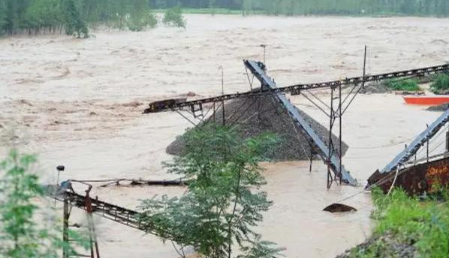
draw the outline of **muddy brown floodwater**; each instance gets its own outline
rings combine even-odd
[[[443,63],[449,59],[449,20],[429,18],[304,18],[187,15],[187,30],[163,27],[143,32],[93,31],[93,37],[83,40],[57,35],[0,39],[0,106],[1,154],[5,153],[12,142],[23,151],[38,153],[44,182],[55,182],[55,165],[64,164],[67,169],[62,179],[90,179],[123,178],[167,179],[175,176],[166,174],[160,163],[171,158],[165,152],[166,146],[189,127],[189,123],[176,113],[140,114],[149,101],[182,96],[192,91],[199,97],[211,96],[221,92],[219,66],[224,68],[226,93],[249,90],[242,59],[263,59],[260,44],[267,44],[267,67],[279,85],[337,79],[361,74],[364,44],[369,46],[368,72],[373,73],[415,68]],[[259,229],[265,239],[273,241],[286,248],[286,257],[332,257],[365,240],[371,233],[370,213],[372,208],[369,193],[361,193],[343,203],[357,207],[358,212],[347,214],[332,214],[321,211],[325,206],[362,191],[362,187],[334,186],[328,191],[325,186],[326,170],[321,161],[316,161],[310,174],[307,162],[290,162],[264,165],[268,184],[265,188],[274,204]],[[360,95],[345,115],[343,137],[350,147],[343,163],[362,184],[375,169],[383,167],[408,142],[438,116],[439,112],[428,112],[420,107],[406,106],[399,95]],[[172,258],[177,256],[170,243],[163,244],[159,239],[110,221],[96,217],[101,251],[104,257],[147,257]],[[185,189],[156,187],[147,188],[111,187],[94,189],[100,199],[134,209],[142,198],[158,194],[181,195]],[[292,101],[300,108],[324,124],[329,123],[322,114],[302,97],[291,97]],[[80,211],[74,219],[83,221]]]

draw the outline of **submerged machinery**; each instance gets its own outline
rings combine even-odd
[[[339,80],[326,82],[302,84],[297,84],[285,87],[277,87],[276,82],[266,74],[266,66],[261,62],[248,60],[244,60],[244,65],[261,84],[260,90],[253,90],[241,93],[226,94],[214,97],[185,101],[178,99],[172,99],[159,101],[150,103],[148,108],[144,110],[145,114],[160,112],[170,110],[178,111],[181,110],[187,110],[195,117],[203,117],[203,104],[213,103],[215,108],[215,103],[223,103],[223,101],[239,98],[253,98],[261,95],[270,94],[275,95],[277,99],[287,111],[294,122],[306,136],[308,141],[316,153],[328,165],[328,178],[327,187],[329,188],[333,181],[338,181],[356,186],[357,182],[344,167],[342,163],[341,150],[339,152],[336,147],[341,146],[342,120],[342,116],[366,82],[380,81],[388,79],[420,77],[432,74],[449,72],[449,64],[427,67],[416,69],[372,75],[366,75]],[[318,136],[317,134],[302,116],[297,107],[295,106],[286,98],[285,93],[289,93],[293,95],[302,94],[329,117],[329,139],[326,141]],[[325,105],[325,109],[305,95],[306,91],[316,98],[310,91],[317,89],[331,89],[331,95],[330,106],[319,100]],[[332,139],[332,130],[338,119],[340,122],[339,137],[340,144],[334,143]],[[351,90],[346,97],[342,97],[342,86],[353,86]],[[396,158],[394,163],[398,163],[409,155],[410,151]],[[413,152],[416,147],[420,146],[420,143],[412,144],[409,148]],[[377,177],[372,177],[370,182],[374,182]],[[338,102],[334,104],[336,98]],[[353,94],[352,98],[348,97]],[[385,170],[392,170],[388,168]]]
[[[388,164],[381,170],[376,172],[369,177],[367,187],[378,186],[385,192],[389,191],[393,187],[401,187],[410,194],[422,194],[425,192],[433,192],[437,186],[445,186],[449,184],[449,132],[444,131],[445,126],[449,121],[449,108],[402,151]],[[430,142],[437,134],[444,134],[444,140],[440,141],[439,145],[445,144],[445,151],[436,155],[431,155],[429,150]],[[416,156],[419,150],[425,150],[425,157],[417,160]]]

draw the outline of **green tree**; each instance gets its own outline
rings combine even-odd
[[[215,11],[216,5],[216,0],[209,0],[208,6],[210,11],[211,15],[215,15],[216,9]]]
[[[57,27],[62,25],[63,20],[61,11],[60,0],[34,0],[29,6],[26,10],[24,16],[23,27],[29,30],[29,31],[34,30],[36,34],[41,30],[49,29],[51,31],[55,32]]]
[[[184,155],[175,159],[174,163],[168,164],[171,172],[184,176],[192,181],[188,184],[189,192],[180,198],[169,198],[165,195],[160,199],[155,198],[143,201],[140,207],[143,211],[139,219],[147,231],[159,235],[162,239],[176,242],[182,248],[177,252],[183,257],[183,246],[193,246],[195,250],[205,257],[215,258],[236,257],[233,252],[233,247],[238,246],[244,253],[238,258],[272,258],[280,255],[281,249],[277,248],[273,243],[261,240],[261,236],[252,229],[263,220],[262,212],[267,211],[272,203],[268,201],[266,192],[261,191],[260,187],[265,184],[265,180],[260,173],[262,169],[258,164],[277,143],[277,138],[272,135],[266,134],[245,140],[241,139],[232,128],[212,125],[189,131],[184,138],[186,146]]]
[[[130,8],[128,22],[128,28],[133,31],[140,31],[148,27],[154,28],[157,24],[157,20],[153,13],[150,11],[148,0],[133,0]]]
[[[177,6],[167,10],[166,11],[163,18],[163,23],[170,26],[173,26],[185,28],[186,26],[186,21],[184,17],[183,16],[181,7]]]
[[[62,242],[61,235],[61,230],[55,226],[54,218],[50,217],[46,214],[35,204],[37,199],[42,197],[44,193],[44,189],[38,184],[38,176],[32,172],[32,168],[36,161],[35,156],[29,155],[22,155],[13,149],[5,160],[0,163],[0,256],[7,258],[41,258],[39,257],[54,258],[58,257],[59,250],[64,247],[72,253],[74,253],[74,249],[69,245]],[[72,231],[71,235],[76,236]]]
[[[64,23],[65,29],[67,35],[75,35],[78,37],[88,37],[88,30],[87,25],[85,21],[81,12],[82,8],[81,1],[71,0],[61,0],[62,2],[61,6],[64,19]]]
[[[6,0],[0,0],[0,36],[4,34],[5,32],[5,27],[7,23],[7,11]]]

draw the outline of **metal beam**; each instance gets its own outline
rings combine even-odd
[[[308,137],[310,142],[316,146],[316,148],[319,152],[320,157],[329,164],[336,177],[340,177],[339,170],[341,166],[341,179],[346,183],[351,185],[355,185],[358,183],[342,165],[340,160],[335,154],[335,152],[330,152],[330,150],[323,140],[319,136],[313,129],[300,113],[298,108],[291,103],[285,96],[285,94],[277,93],[276,95],[279,100],[283,105],[297,125],[305,131]],[[262,88],[268,88],[274,91],[278,88],[275,83],[271,78],[267,76],[265,72],[261,67],[263,64],[259,62],[245,60],[244,64],[262,84]],[[329,153],[332,153],[331,157],[329,157]]]
[[[449,72],[449,64],[434,66],[409,70],[386,73],[374,75],[368,75],[360,77],[354,77],[341,80],[304,84],[297,84],[289,86],[272,89],[270,88],[265,88],[257,92],[252,91],[240,93],[227,94],[219,96],[189,101],[186,101],[182,99],[173,99],[154,102],[149,104],[149,108],[145,109],[144,113],[150,113],[159,112],[172,109],[181,109],[185,107],[189,107],[196,106],[201,104],[218,102],[237,98],[250,97],[265,94],[300,92],[303,90],[307,90],[327,88],[335,88],[341,85],[348,85],[390,79],[406,77],[416,77],[445,72]]]
[[[90,199],[91,203],[92,213],[103,217],[111,220],[118,223],[134,228],[138,229],[143,230],[140,225],[137,218],[139,214],[138,212],[121,207],[116,205],[101,201],[97,199]],[[86,197],[73,192],[67,190],[59,195],[52,197],[59,201],[66,203],[67,202],[76,207],[80,209],[86,210]]]
[[[384,168],[380,172],[381,174],[390,172],[396,169],[400,165],[408,161],[411,157],[415,155],[419,149],[423,146],[449,121],[449,109],[444,113],[421,133],[410,145],[401,152]]]

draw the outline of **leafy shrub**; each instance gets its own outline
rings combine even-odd
[[[65,0],[61,2],[62,4],[62,10],[65,22],[64,27],[65,25],[65,30],[67,35],[73,35],[78,37],[78,38],[82,37],[87,38],[89,34],[87,23],[83,17],[82,12],[82,8],[79,3],[79,1],[71,0]]]
[[[167,10],[164,15],[163,22],[165,24],[171,26],[173,26],[185,28],[186,26],[186,21],[182,14],[182,10],[179,6]]]
[[[156,27],[157,23],[157,20],[154,14],[150,12],[146,12],[139,15],[132,15],[127,22],[127,24],[128,28],[132,31],[141,31],[148,27],[152,28]]]
[[[365,244],[363,244],[352,250],[348,257],[400,257],[402,251],[416,252],[414,257],[424,257],[447,258],[449,253],[449,220],[448,189],[441,188],[439,191],[439,197],[443,202],[434,201],[435,196],[429,197],[422,201],[418,198],[408,196],[406,192],[400,189],[393,190],[390,195],[386,196],[379,190],[373,191],[373,199],[376,209],[372,216],[376,221],[376,227],[372,238]]]
[[[170,198],[166,196],[144,200],[140,207],[143,211],[138,217],[142,228],[157,235],[163,239],[175,242],[180,246],[179,255],[183,252],[183,247],[191,246],[203,257],[226,258],[230,257],[247,258],[273,258],[281,256],[283,249],[278,247],[272,242],[262,240],[261,235],[253,230],[263,219],[263,212],[268,210],[272,203],[267,197],[267,193],[259,189],[266,183],[261,173],[262,169],[259,165],[259,161],[266,160],[267,152],[272,151],[278,140],[274,135],[265,134],[245,140],[241,139],[233,128],[214,125],[203,126],[200,130],[190,130],[183,136],[187,145],[183,156],[175,158],[173,163],[166,164],[172,173],[176,173],[184,178],[189,179],[188,192],[180,198]],[[244,254],[237,256],[232,256],[235,252],[234,247],[239,247]]]
[[[444,94],[449,92],[449,75],[445,74],[438,74],[440,75],[436,76],[432,83],[430,87],[431,91],[438,94]]]
[[[418,81],[415,79],[405,79],[407,80],[401,79],[392,79],[384,82],[384,85],[392,90],[403,91],[419,91],[420,89],[418,85]]]

